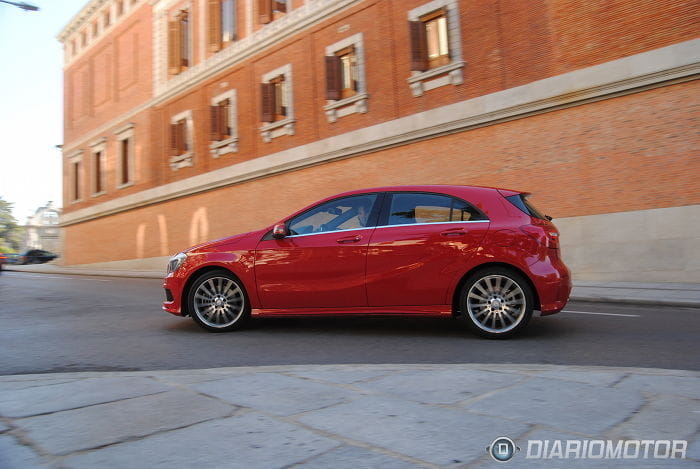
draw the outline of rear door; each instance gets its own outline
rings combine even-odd
[[[443,305],[449,303],[448,291],[456,277],[464,273],[469,260],[480,245],[489,227],[489,221],[485,215],[466,201],[448,195],[422,192],[397,192],[386,195],[378,226],[371,237],[367,259],[367,293],[369,306]]]

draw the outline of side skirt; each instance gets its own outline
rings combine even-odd
[[[281,309],[252,309],[251,314],[255,317],[296,316],[345,316],[349,315],[368,316],[390,316],[394,315],[443,317],[452,315],[451,305],[427,305],[423,306],[404,306],[382,307],[357,307],[338,309],[340,308],[303,308]]]

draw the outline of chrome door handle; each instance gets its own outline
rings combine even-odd
[[[353,243],[358,242],[363,239],[361,235],[356,235],[354,236],[350,236],[337,239],[337,243]]]
[[[457,231],[445,231],[441,233],[441,235],[446,237],[453,236],[462,236],[466,234],[466,232],[461,230]]]

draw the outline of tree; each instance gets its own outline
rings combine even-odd
[[[13,204],[6,201],[0,196],[0,252],[15,252],[19,250],[21,245],[22,231],[16,220],[12,214],[12,208]]]

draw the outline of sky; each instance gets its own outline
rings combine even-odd
[[[41,8],[37,12],[25,11],[11,5],[0,2],[0,85],[0,197],[14,205],[13,214],[21,224],[39,207],[51,200],[58,206],[62,205],[61,151],[55,146],[63,143],[63,78],[62,73],[63,49],[56,37],[61,30],[82,7],[87,4],[89,0],[23,0]]]

